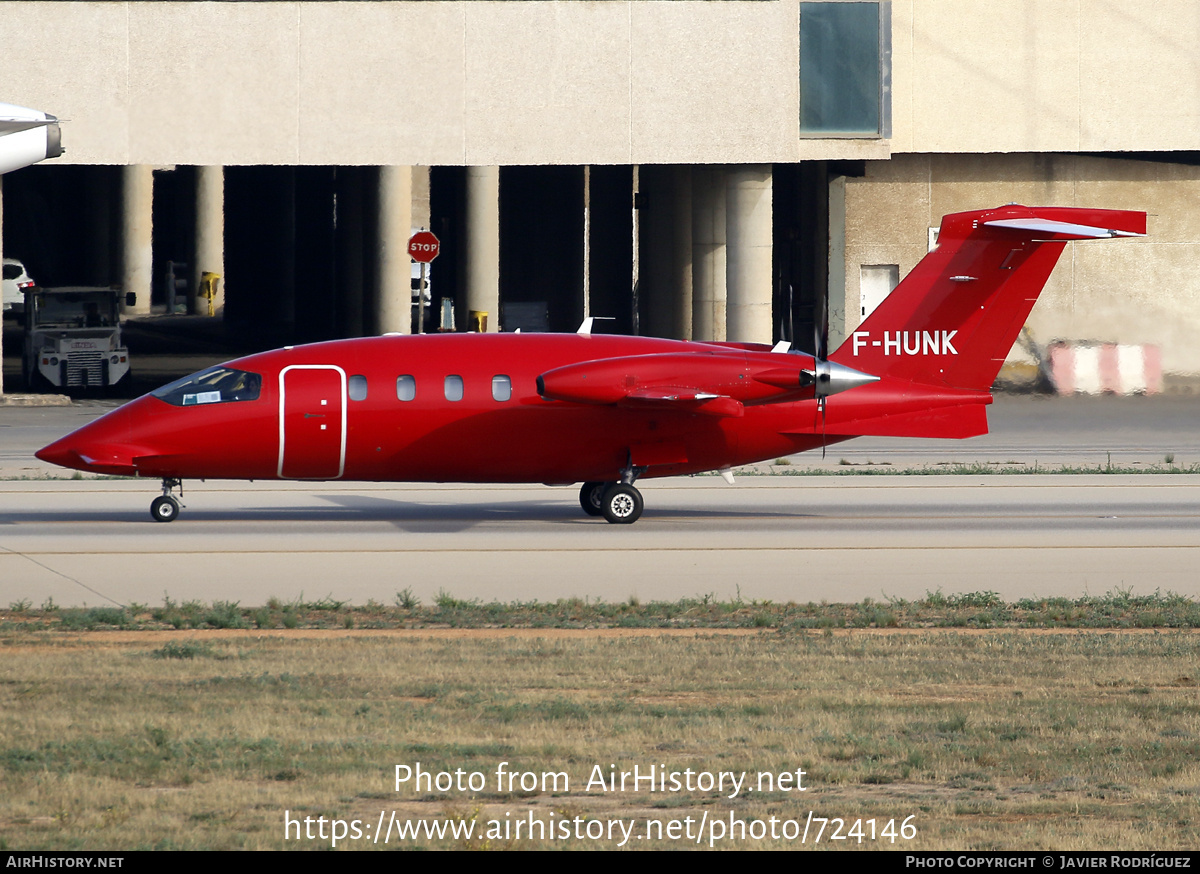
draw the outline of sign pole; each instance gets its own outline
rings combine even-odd
[[[425,230],[420,230],[410,238],[408,249],[411,258],[421,265],[417,305],[418,313],[417,318],[418,334],[425,334],[425,300],[428,283],[428,266],[438,256],[440,249],[440,241],[432,232]]]
[[[418,334],[425,334],[425,301],[426,297],[428,262],[421,262],[418,302]]]

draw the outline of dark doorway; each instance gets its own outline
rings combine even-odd
[[[548,330],[558,332],[573,332],[582,320],[584,208],[583,168],[578,166],[501,167],[500,184],[500,298],[502,311],[509,304],[546,305]],[[502,321],[501,329],[510,330]]]
[[[633,334],[633,302],[632,298],[633,272],[633,168],[627,165],[609,166],[592,165],[590,169],[589,197],[590,201],[590,311],[592,316],[605,317],[595,325],[596,333]]]
[[[826,162],[809,162],[798,164],[776,164],[773,168],[773,334],[776,341],[782,339],[791,341],[795,348],[811,353],[815,349],[817,333],[824,330],[823,317],[828,285],[828,178]]]

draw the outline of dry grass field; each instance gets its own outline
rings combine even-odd
[[[39,630],[39,617],[17,622],[10,612],[0,627],[0,849],[318,849],[388,849],[416,846],[504,849],[697,847],[958,849],[1157,850],[1200,847],[1200,636],[1189,630],[1133,631],[982,629],[775,628],[731,630],[393,629],[303,629]],[[684,786],[609,788],[610,773],[673,772]],[[400,838],[398,830],[452,823],[473,833]],[[397,766],[419,765],[436,776],[416,790],[408,779],[397,788]],[[721,772],[747,776],[738,791],[700,785]],[[759,773],[790,775],[791,783],[759,784]],[[517,776],[512,786],[496,785],[500,767]]]

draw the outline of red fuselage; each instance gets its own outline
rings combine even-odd
[[[813,367],[811,356],[770,353],[767,347],[738,347],[624,336],[509,334],[465,334],[373,337],[298,346],[245,357],[226,366],[262,377],[257,399],[206,402],[204,392],[190,394],[185,406],[147,394],[41,450],[39,458],[69,467],[103,473],[169,478],[499,482],[570,482],[615,479],[629,463],[646,468],[644,476],[664,476],[720,469],[809,449],[822,443],[816,399],[799,384],[801,369]],[[734,407],[705,412],[702,398],[688,405],[660,396],[699,371],[704,388]],[[571,401],[539,396],[538,377],[559,370],[548,382],[571,384]],[[642,385],[657,396],[638,396],[631,405],[615,404],[611,386],[634,394]],[[631,360],[631,366],[613,366],[612,359]],[[595,361],[594,369],[568,367]]]
[[[151,508],[159,522],[176,518],[180,504],[170,493],[182,478],[331,480],[585,483],[579,500],[585,512],[628,524],[641,514],[641,497],[631,485],[638,479],[729,468],[863,435],[962,438],[986,433],[990,387],[1067,241],[1143,236],[1146,213],[1085,208],[1008,206],[945,216],[937,244],[829,358],[776,352],[762,345],[701,343],[624,336],[524,334],[389,336],[313,344],[254,355],[194,375],[132,402],[38,452],[42,460],[87,471],[163,478],[164,495]]]

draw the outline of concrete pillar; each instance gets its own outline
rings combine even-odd
[[[224,308],[225,270],[224,261],[224,166],[201,166],[196,168],[196,189],[195,254],[193,266],[189,312],[207,315],[209,304],[207,299],[198,296],[203,272],[218,273],[221,278],[212,302],[214,314],[221,315]]]
[[[684,166],[641,166],[639,174],[643,206],[640,227],[640,286],[642,334],[686,340],[692,336],[691,200],[691,168]]]
[[[583,278],[581,302],[582,308],[582,318],[587,320],[591,315],[591,166],[586,164],[583,168],[583,218],[584,222],[583,239]]]
[[[848,299],[845,265],[845,235],[846,215],[845,202],[846,176],[839,176],[829,181],[828,208],[828,279],[827,294],[829,326],[829,351],[836,350],[860,321],[860,307]]]
[[[377,251],[379,292],[376,301],[376,325],[379,333],[411,333],[411,258],[406,250],[412,226],[412,168],[408,166],[381,166],[379,172],[378,201],[379,205]]]
[[[693,339],[700,341],[724,341],[726,337],[726,205],[725,168],[718,165],[693,167],[692,172],[692,221]]]
[[[669,167],[658,165],[643,165],[638,168],[639,199],[638,220],[638,279],[639,333],[646,336],[669,337],[674,326],[672,285],[673,247],[672,213],[673,201]]]
[[[471,311],[488,312],[487,330],[492,333],[499,329],[499,267],[500,247],[499,186],[500,174],[498,166],[466,167],[466,300],[459,321],[462,326],[469,325]]]
[[[125,308],[125,313],[133,315],[150,314],[152,279],[152,235],[153,171],[149,165],[128,165],[123,168],[122,217],[123,260],[122,273],[122,289],[124,293],[134,292],[137,302],[131,307]]]
[[[729,168],[726,193],[726,215],[727,338],[732,341],[770,343],[773,337],[772,320],[772,169],[770,165],[742,165]]]
[[[430,167],[426,166],[414,166],[409,168],[411,183],[411,227],[432,228],[431,205]]]

